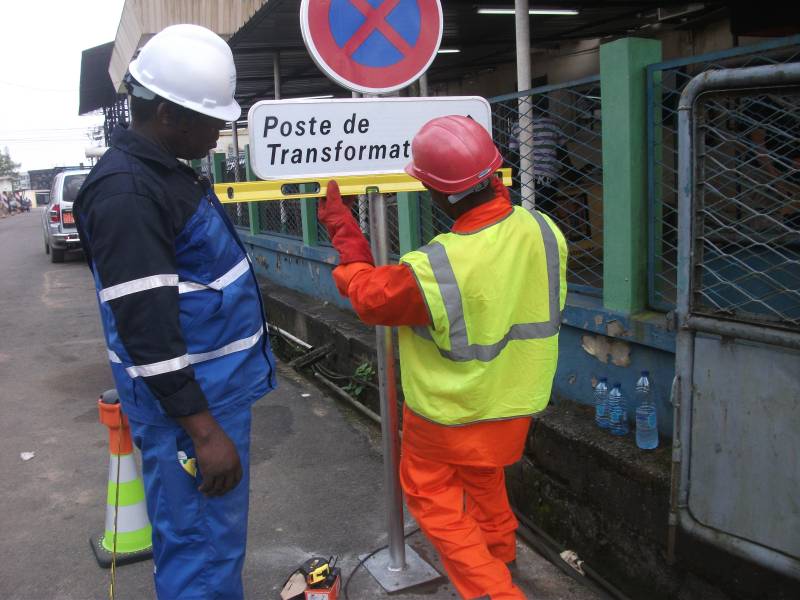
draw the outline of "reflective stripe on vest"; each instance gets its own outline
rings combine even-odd
[[[514,324],[500,341],[486,345],[469,343],[464,315],[462,298],[453,269],[443,245],[435,242],[418,250],[428,256],[445,308],[449,324],[450,350],[438,348],[443,357],[460,362],[472,360],[488,362],[497,357],[511,340],[525,340],[546,338],[559,334],[561,319],[560,296],[560,258],[558,244],[553,231],[542,216],[537,211],[531,211],[539,226],[543,237],[548,278],[549,320],[545,322]],[[427,327],[413,327],[413,331],[422,337],[434,341]]]
[[[210,352],[191,354],[187,354],[153,364],[126,367],[126,371],[131,378],[153,376],[179,370],[193,364],[207,361],[241,351],[249,349],[257,344],[262,337],[264,332],[263,327],[253,335],[243,339],[237,340]],[[122,361],[114,351],[108,350],[109,360],[113,363],[122,364]]]

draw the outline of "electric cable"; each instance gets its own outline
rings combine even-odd
[[[345,600],[349,600],[349,595],[348,590],[350,582],[355,573],[373,556],[379,552],[388,548],[388,544],[374,550],[360,559],[358,563],[349,574],[343,586],[343,591]],[[404,540],[405,540],[412,535],[420,531],[419,526],[404,534]]]

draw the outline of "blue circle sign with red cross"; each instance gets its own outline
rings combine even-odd
[[[442,10],[439,0],[302,0],[300,16],[302,34],[306,47],[318,67],[337,83],[351,90],[366,93],[386,93],[408,86],[425,72],[435,57],[441,41],[443,26]]]

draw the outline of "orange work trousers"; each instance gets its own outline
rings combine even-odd
[[[516,558],[515,533],[518,523],[510,507],[505,486],[505,473],[501,466],[474,466],[448,463],[419,456],[404,445],[400,466],[400,478],[408,509],[438,552],[451,581],[460,595],[465,599],[484,598],[488,596],[491,600],[525,600],[526,596],[513,583],[506,564]]]

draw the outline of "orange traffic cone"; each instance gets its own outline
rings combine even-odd
[[[117,566],[152,558],[152,529],[147,515],[144,489],[133,454],[133,447],[127,417],[122,413],[117,390],[108,390],[102,394],[98,402],[100,422],[108,427],[110,459],[105,526],[104,533],[90,537],[91,546],[101,567],[110,568],[115,559]]]

